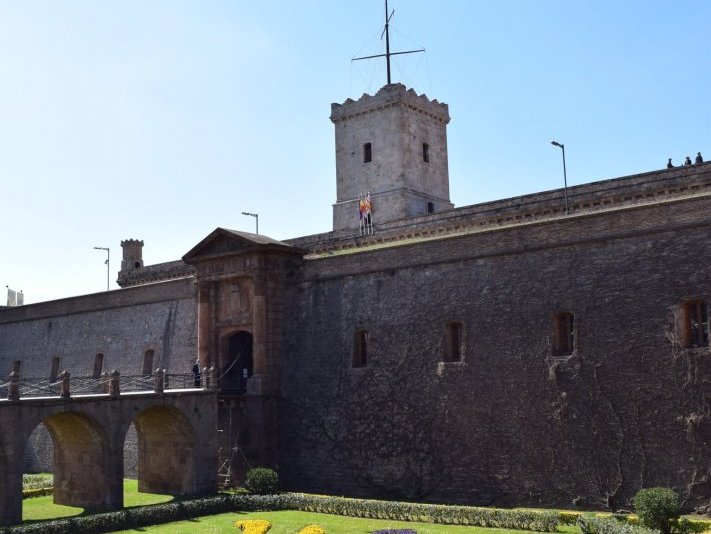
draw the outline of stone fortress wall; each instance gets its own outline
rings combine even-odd
[[[485,205],[444,212],[395,229],[364,237],[329,240],[314,236],[292,241],[303,247],[310,241],[319,252],[308,255],[299,280],[290,287],[290,317],[283,362],[280,466],[288,487],[304,491],[484,504],[624,507],[639,488],[658,485],[675,487],[692,506],[707,502],[711,457],[703,444],[711,437],[707,400],[711,392],[705,377],[711,369],[708,347],[687,348],[683,318],[685,302],[711,300],[711,165],[706,164],[579,186],[570,216],[562,213],[561,191],[544,194],[530,202],[504,201],[498,212]],[[563,312],[574,314],[574,350],[562,357],[555,348],[555,317]],[[448,361],[451,324],[461,324],[461,361]],[[367,365],[354,366],[363,332],[367,343]]]
[[[710,499],[704,482],[711,463],[702,445],[710,430],[705,418],[707,348],[685,348],[678,320],[685,301],[709,298],[711,163],[577,186],[570,191],[572,214],[563,213],[561,190],[463,208],[381,226],[373,236],[359,237],[330,233],[289,241],[307,254],[283,295],[284,334],[265,342],[279,345],[278,466],[286,487],[301,490],[472,503],[573,505],[593,507],[622,505],[642,485],[672,485],[694,504]],[[19,359],[23,376],[48,376],[54,356],[75,375],[91,375],[97,352],[105,354],[104,369],[140,375],[147,350],[155,350],[155,365],[181,373],[189,369],[196,353],[197,298],[194,278],[185,278],[4,310],[0,315],[0,365],[9,371]],[[555,355],[553,317],[561,311],[575,314],[575,351],[564,357]],[[49,437],[39,432],[28,449],[27,469],[51,468]],[[462,324],[462,361],[446,362],[449,324]],[[368,365],[354,368],[355,336],[366,332]],[[130,276],[149,281],[165,271],[162,265],[142,267]],[[133,433],[127,438],[126,473],[133,473]]]
[[[244,351],[249,353],[246,389],[221,393],[220,419],[231,422],[220,446],[228,452],[238,443],[244,456],[277,467],[286,490],[477,504],[623,508],[640,486],[670,486],[681,492],[688,507],[711,503],[711,455],[704,444],[711,439],[707,302],[711,301],[711,162],[569,187],[569,213],[565,213],[563,189],[453,209],[439,203],[430,214],[396,209],[378,219],[378,203],[374,212],[375,234],[362,236],[351,222],[335,220],[334,231],[280,242],[254,234],[217,229],[179,261],[144,267],[140,241],[126,240],[118,291],[0,310],[0,368],[9,372],[19,364],[22,376],[49,377],[54,366],[80,376],[95,373],[98,353],[103,369],[134,375],[156,367],[188,373],[197,355],[227,375]],[[355,217],[349,198],[382,170],[393,179],[393,161],[377,162],[378,155],[402,157],[388,142],[407,145],[406,137],[381,135],[360,119],[388,117],[394,106],[367,108],[393,93],[407,114],[422,105],[446,113],[443,105],[392,85],[387,91],[333,108],[335,128],[354,127],[369,134],[352,145],[374,140],[373,162],[353,159],[353,173],[338,173],[339,185],[351,191],[338,198],[334,216]],[[691,308],[704,315],[705,342],[695,347],[689,338]],[[424,174],[406,176],[402,185],[437,200],[437,186],[418,181]],[[49,465],[46,436],[36,436],[34,465]],[[431,137],[433,158],[447,154],[444,128]],[[402,168],[415,164],[423,137],[416,137]],[[414,122],[418,135],[427,130],[418,117]],[[238,351],[235,335],[250,339]],[[345,134],[341,149],[359,132]],[[371,167],[358,175],[356,163]]]
[[[7,373],[12,372],[15,360],[21,362],[20,372],[22,377],[49,378],[54,358],[59,358],[59,372],[66,370],[77,376],[93,376],[96,354],[104,354],[102,372],[118,369],[121,374],[142,375],[146,352],[153,351],[152,369],[160,367],[175,372],[189,372],[195,359],[196,335],[196,312],[194,280],[186,279],[35,304],[4,310],[0,314],[0,369]]]
[[[0,369],[9,374],[20,361],[19,370],[22,378],[50,380],[53,369],[58,373],[67,370],[74,376],[92,376],[117,370],[123,375],[142,375],[147,367],[153,370],[161,368],[173,373],[189,373],[196,355],[196,300],[193,280],[188,278],[174,281],[5,309],[0,314]],[[47,429],[41,426],[31,436],[25,455],[25,470],[29,472],[52,471],[52,443]],[[125,454],[125,472],[127,476],[136,476],[136,431],[131,427],[126,439]],[[99,353],[103,362],[100,368],[96,367]]]

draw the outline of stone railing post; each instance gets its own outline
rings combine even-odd
[[[164,390],[165,372],[159,368],[155,370],[155,393],[159,394],[163,394]]]
[[[102,392],[106,394],[110,393],[110,377],[109,373],[105,371],[102,375],[102,380],[101,384]]]
[[[217,390],[218,388],[218,383],[216,370],[214,366],[208,370],[208,371],[210,379],[210,389],[213,390]]]
[[[114,398],[118,398],[120,395],[120,374],[117,370],[113,370],[110,375],[109,390],[109,395]]]
[[[61,382],[60,397],[63,398],[70,398],[70,373],[65,369],[59,376]]]
[[[201,385],[202,389],[209,389],[211,380],[209,379],[211,378],[207,367],[204,367],[201,371],[201,380],[202,378]]]
[[[19,373],[12,371],[9,376],[10,382],[9,380],[8,399],[11,401],[19,401],[20,397],[19,390]]]

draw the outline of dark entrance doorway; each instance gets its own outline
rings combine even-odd
[[[220,381],[220,389],[222,393],[235,394],[245,394],[247,379],[253,375],[253,337],[251,333],[244,331],[239,331],[229,337],[227,343],[227,352],[222,371],[222,378]]]

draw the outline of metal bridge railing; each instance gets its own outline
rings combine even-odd
[[[20,397],[35,397],[58,396],[61,392],[61,383],[56,380],[51,380],[35,378],[23,378],[19,379],[19,391]]]
[[[156,387],[156,382],[157,374],[152,374],[148,375],[124,375],[120,377],[120,387],[121,391],[126,392],[153,391]]]
[[[32,377],[20,377],[18,373],[12,372],[7,379],[0,379],[0,399],[18,400],[22,398],[53,397],[68,397],[97,394],[107,394],[112,397],[116,397],[125,392],[149,392],[162,393],[167,389],[216,389],[218,383],[214,378],[215,373],[213,368],[209,369],[205,368],[197,375],[192,373],[184,374],[167,373],[163,370],[158,370],[148,375],[127,375],[123,376],[117,371],[97,377],[79,376],[71,376],[69,372],[65,371],[54,380]]]

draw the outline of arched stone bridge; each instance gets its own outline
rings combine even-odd
[[[96,510],[120,509],[123,505],[123,474],[124,440],[131,423],[135,425],[138,438],[138,467],[139,491],[183,495],[211,494],[217,492],[217,391],[208,387],[209,372],[205,377],[202,388],[196,386],[191,375],[179,385],[182,389],[164,389],[166,374],[159,373],[131,391],[121,391],[122,385],[128,385],[129,380],[115,373],[103,381],[95,381],[96,388],[107,392],[70,395],[71,378],[65,372],[45,396],[23,396],[19,379],[14,372],[9,382],[0,385],[7,393],[0,403],[0,526],[21,522],[23,459],[28,439],[36,427],[42,423],[48,428],[54,447],[54,502]]]

